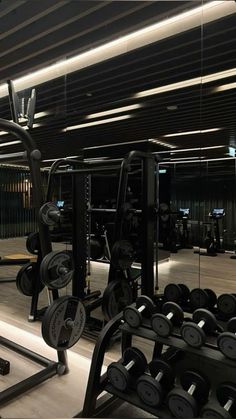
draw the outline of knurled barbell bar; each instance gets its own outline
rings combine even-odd
[[[130,327],[138,328],[142,323],[144,317],[148,318],[152,315],[155,310],[155,305],[152,300],[152,299],[147,296],[143,295],[139,296],[136,301],[136,306],[131,305],[125,308],[123,313],[124,317],[124,320],[128,323]]]
[[[209,393],[210,387],[208,380],[200,373],[196,371],[189,370],[184,373],[180,378],[180,382],[183,388],[175,388],[171,390],[167,397],[167,401],[168,407],[174,417],[183,418],[192,418],[197,417],[199,411],[199,407],[207,401]]]
[[[145,356],[139,349],[134,347],[129,347],[124,352],[123,359],[120,361],[111,363],[107,369],[107,376],[110,383],[116,389],[121,391],[125,391],[129,387],[131,382],[133,378],[136,379],[142,374],[143,374],[147,366],[147,361]]]
[[[182,326],[180,331],[183,338],[186,343],[190,346],[197,348],[199,348],[204,345],[207,335],[211,335],[217,328],[217,324],[215,316],[209,311],[205,309],[198,309],[194,311],[192,318],[194,322],[185,322]]]

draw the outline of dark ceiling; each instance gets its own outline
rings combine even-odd
[[[45,159],[81,154],[83,147],[87,156],[108,156],[121,155],[131,148],[138,148],[133,142],[140,141],[140,147],[151,147],[151,151],[170,150],[164,145],[142,142],[147,139],[154,138],[180,148],[222,145],[233,143],[235,135],[236,88],[215,93],[214,87],[227,83],[236,82],[236,76],[213,82],[206,87],[199,85],[140,98],[133,98],[137,92],[229,69],[236,68],[236,2],[235,13],[229,16],[205,25],[199,23],[199,27],[67,75],[37,86],[37,99],[36,112],[49,111],[49,116],[34,121],[42,126],[33,129],[33,135]],[[198,6],[203,3],[198,1],[58,1],[54,0],[32,1],[14,1],[2,0],[0,4],[0,83],[16,78],[48,65],[70,57],[140,28],[175,15],[184,10]],[[65,127],[86,122],[86,115],[93,113],[138,103],[143,106],[130,112],[131,118],[102,125],[97,125],[73,131],[62,132]],[[223,128],[219,131],[198,135],[190,135],[165,138],[164,134],[212,128]],[[0,117],[10,119],[8,98],[0,98]],[[21,150],[21,146],[2,147],[1,153],[15,152]],[[1,142],[9,141],[10,135],[0,137]],[[119,143],[132,143],[127,145],[110,146]]]

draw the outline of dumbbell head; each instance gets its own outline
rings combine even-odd
[[[163,360],[159,359],[154,359],[149,365],[149,369],[151,376],[147,375],[143,375],[138,379],[136,389],[139,396],[142,401],[146,404],[150,406],[155,407],[159,406],[162,402],[164,394],[173,386],[174,380],[174,375],[171,366]],[[160,379],[158,379],[158,375],[161,371],[162,375]]]
[[[109,365],[107,371],[107,375],[110,382],[115,388],[121,391],[125,391],[129,384],[132,376],[137,377],[142,374],[145,370],[147,365],[147,361],[143,353],[137,348],[131,347],[133,348],[127,348],[124,353],[123,358],[123,362],[114,362]],[[126,368],[128,364],[133,361],[132,375],[130,369]]]
[[[223,383],[217,388],[216,395],[218,400],[221,405],[224,406],[230,400],[234,401],[233,402],[230,409],[230,417],[235,418],[236,416],[236,384],[232,383]]]
[[[162,309],[162,313],[157,313],[152,316],[151,322],[153,330],[160,336],[164,337],[168,337],[171,333],[172,331],[173,325],[179,325],[182,323],[183,319],[183,311],[181,307],[177,304],[173,302],[168,302],[163,305]],[[170,319],[167,317],[171,312],[173,315]]]
[[[221,352],[228,358],[234,360],[236,360],[236,317],[233,317],[233,318],[229,320],[227,327],[228,327],[228,332],[225,332],[219,335],[217,341],[218,346]]]
[[[149,317],[154,312],[155,306],[152,300],[152,299],[147,296],[142,295],[136,299],[136,307],[132,306],[129,306],[124,309],[124,313],[123,313],[125,321],[132,327],[136,328],[140,326],[142,322],[142,317]],[[139,311],[139,309],[144,306],[146,307],[141,311]]]
[[[181,334],[184,340],[188,345],[196,348],[200,348],[205,342],[206,338],[206,334],[211,334],[215,330],[217,326],[215,316],[209,311],[205,309],[197,309],[193,314],[193,322],[187,322],[182,325],[181,330]],[[204,323],[203,327],[198,324],[203,321]]]
[[[236,296],[232,294],[223,294],[219,296],[217,302],[217,307],[220,313],[227,317],[231,317],[235,315],[236,313]]]
[[[180,302],[187,302],[190,292],[188,287],[184,284],[179,284],[171,283],[167,285],[164,290],[164,296],[167,301]]]
[[[187,418],[192,418],[198,416],[198,405],[205,403],[208,397],[209,389],[209,383],[202,375],[197,372],[193,371],[186,371],[181,377],[181,384],[183,388],[182,390],[177,388],[173,390],[168,394],[167,401],[169,409],[174,417]],[[193,384],[195,386],[192,391]]]
[[[202,410],[201,413],[200,417],[203,418],[223,419],[232,419],[232,417],[228,411],[224,409],[225,408],[217,403],[214,403],[212,402],[205,405]]]
[[[194,288],[190,293],[189,299],[191,307],[194,309],[201,308],[207,308],[205,307],[213,308],[217,301],[216,295],[213,290],[209,289]]]

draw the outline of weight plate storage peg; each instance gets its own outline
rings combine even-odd
[[[29,252],[34,255],[37,255],[39,251],[40,247],[40,243],[39,234],[38,232],[33,232],[29,234],[26,241],[26,247]]]
[[[82,335],[84,329],[86,318],[86,312],[83,303],[75,297],[65,296],[57,299],[48,307],[44,315],[42,323],[42,336],[46,343],[51,347],[57,350],[65,350],[75,345]]]
[[[125,270],[130,268],[134,261],[135,257],[135,255],[133,247],[131,243],[127,240],[120,240],[116,242],[115,242],[112,248],[111,253],[111,263],[116,269]]]
[[[205,309],[199,309],[194,311],[193,316],[193,322],[186,322],[182,325],[181,330],[181,334],[185,342],[190,346],[197,348],[199,348],[204,345],[207,335],[211,335],[213,331],[217,330],[217,324],[215,316],[209,311]]]
[[[190,305],[194,310],[200,308],[213,308],[217,302],[217,298],[216,295],[213,290],[209,289],[194,288],[190,293],[189,299]]]
[[[47,254],[43,259],[40,266],[40,272],[41,280],[48,288],[53,289],[60,289],[68,285],[71,280],[72,280],[74,272],[74,267],[72,253],[69,251],[54,251]]]
[[[198,416],[199,410],[201,405],[205,404],[208,399],[209,392],[210,386],[208,380],[200,373],[196,371],[186,371],[180,378],[182,388],[175,388],[171,390],[167,397],[167,401],[168,407],[174,417],[181,418],[193,418]]]
[[[184,318],[184,314],[182,308],[177,304],[173,302],[168,302],[163,305],[162,309],[162,313],[157,313],[152,316],[151,321],[152,328],[155,332],[158,335],[162,337],[166,337],[170,336],[171,332],[172,332],[173,326],[178,326],[182,324]]]
[[[235,315],[236,315],[236,295],[232,294],[225,294],[227,293],[220,295],[217,300],[217,306],[218,310],[224,317],[229,318]]]
[[[227,329],[228,331],[222,333],[218,336],[217,343],[220,350],[224,355],[226,357],[233,360],[236,360],[236,317],[230,319],[227,325]]]
[[[123,313],[124,317],[124,320],[128,323],[130,327],[138,328],[142,323],[143,317],[151,317],[152,314],[155,310],[155,306],[152,300],[152,299],[147,296],[143,295],[141,295],[141,296],[137,298],[135,307],[131,305],[125,308]]]
[[[41,223],[50,226],[52,226],[59,222],[60,218],[60,211],[57,206],[53,203],[52,202],[48,202],[44,204],[43,204],[39,211],[39,219]]]
[[[174,382],[174,376],[173,371],[171,367],[168,363],[161,359],[154,359],[149,365],[150,375],[146,374],[141,375],[138,380],[136,387],[137,393],[140,399],[146,404],[152,407],[157,407],[161,405],[164,397],[167,393],[173,386]]]
[[[204,406],[201,412],[201,417],[204,418],[227,419],[236,418],[236,385],[232,383],[222,383],[217,389],[216,394],[219,404],[215,403],[209,403]]]
[[[16,284],[17,288],[23,295],[32,297],[31,296],[33,295],[34,289],[35,280],[39,274],[39,268],[37,263],[33,262],[29,263],[28,263],[21,267],[21,268],[18,272],[16,278]],[[44,288],[44,284],[40,281],[40,287],[39,291],[41,292]]]
[[[102,310],[105,318],[108,322],[110,320],[123,310],[126,306],[130,305],[133,301],[133,292],[132,288],[130,284],[127,280],[114,280],[109,283],[105,289],[103,294],[102,305]]]
[[[120,391],[125,391],[130,385],[133,379],[137,379],[141,374],[143,374],[147,366],[147,362],[146,358],[142,352],[138,349],[134,347],[129,347],[124,352],[123,359],[120,361],[111,363],[107,369],[107,376],[109,381],[113,387]]]
[[[178,303],[182,303],[186,304],[189,298],[190,292],[189,288],[184,284],[179,284],[171,283],[167,285],[166,286],[164,290],[164,296],[166,301],[170,301]]]

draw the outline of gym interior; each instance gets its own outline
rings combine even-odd
[[[234,0],[222,1],[200,0],[186,1],[113,1],[1,0],[0,5],[1,51],[0,84],[0,417],[5,418],[141,417],[180,418],[236,418],[236,160],[236,53],[235,48],[236,4]]]

